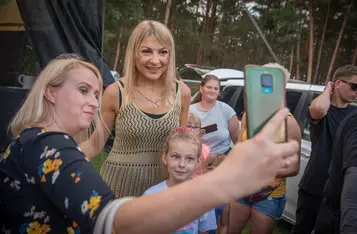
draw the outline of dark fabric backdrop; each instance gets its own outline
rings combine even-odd
[[[45,67],[50,60],[63,53],[75,53],[83,57],[90,62],[96,65],[102,74],[105,87],[114,82],[113,78],[103,56],[102,51],[104,4],[104,0],[16,0],[27,32],[28,38],[32,46],[41,69]]]

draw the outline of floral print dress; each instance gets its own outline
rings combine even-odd
[[[114,194],[87,160],[74,140],[70,136],[60,132],[51,132],[38,128],[29,128],[13,140],[4,154],[0,164],[0,233],[37,233],[41,234],[62,233],[76,234],[81,233],[92,233],[97,216],[107,203],[114,199]]]

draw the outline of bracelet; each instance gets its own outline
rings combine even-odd
[[[109,234],[113,233],[113,223],[116,212],[120,206],[121,206],[128,201],[133,199],[135,197],[126,197],[119,199],[109,202],[100,213],[100,214],[96,221],[94,231],[93,233],[100,234]]]
[[[105,222],[104,230],[104,234],[112,234],[115,215],[118,209],[124,204],[128,201],[132,200],[135,198],[133,197],[123,197],[125,198],[118,199],[114,201],[112,205],[110,210],[108,212]]]

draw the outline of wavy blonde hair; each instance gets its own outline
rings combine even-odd
[[[194,132],[188,128],[186,127],[178,127],[173,129],[167,137],[163,144],[162,153],[165,153],[167,158],[167,155],[173,142],[179,140],[180,140],[191,143],[197,146],[197,158],[198,160],[201,156],[202,146],[202,142],[200,136],[199,136]],[[167,179],[169,178],[169,174],[167,169],[167,165],[165,165],[162,160],[161,164],[161,168],[163,176]]]
[[[13,138],[20,134],[24,129],[43,124],[46,120],[53,119],[54,115],[52,104],[44,97],[45,91],[47,87],[58,87],[62,86],[66,79],[69,72],[75,68],[84,67],[92,71],[98,79],[100,90],[99,101],[99,107],[95,115],[90,127],[73,136],[77,143],[88,139],[97,122],[101,119],[99,112],[101,104],[103,83],[101,74],[95,66],[78,58],[73,57],[67,58],[60,57],[51,61],[38,76],[34,85],[24,103],[13,119],[9,126],[9,130]],[[97,127],[101,127],[100,123]]]
[[[264,64],[263,67],[276,68],[281,69],[283,71],[285,79],[285,81],[287,84],[290,79],[291,74],[290,73],[285,67],[277,63],[266,63],[268,64]]]
[[[172,104],[176,95],[175,86],[176,75],[175,58],[175,49],[174,40],[172,35],[169,29],[163,24],[157,21],[145,20],[138,24],[133,31],[129,39],[126,51],[124,69],[124,76],[127,78],[128,82],[123,98],[124,101],[123,104],[127,103],[132,100],[135,86],[137,80],[136,57],[138,55],[140,46],[145,37],[152,36],[163,46],[167,47],[169,50],[169,61],[167,71],[163,75],[162,79],[164,80],[164,89],[163,96],[165,99],[167,104]]]

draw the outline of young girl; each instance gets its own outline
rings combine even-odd
[[[175,128],[170,134],[164,144],[164,149],[162,155],[162,160],[167,169],[168,179],[152,187],[145,191],[144,195],[152,194],[176,185],[191,179],[197,166],[200,162],[201,142],[199,136],[188,128]],[[175,234],[193,234],[204,233],[217,228],[214,210],[211,210],[203,215],[198,219],[190,223],[176,231]]]
[[[188,128],[195,132],[200,138],[201,136],[201,122],[200,118],[196,115],[190,112],[188,115],[187,124],[187,128]],[[205,160],[206,160],[208,156],[210,151],[210,147],[209,147],[205,144],[202,143],[201,155],[201,159],[200,162],[195,171],[194,176],[195,177],[200,175],[203,174],[203,169],[204,171],[203,164]]]

